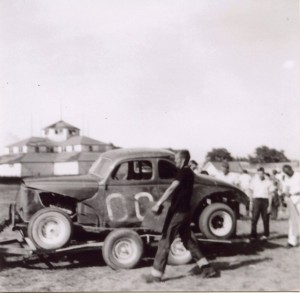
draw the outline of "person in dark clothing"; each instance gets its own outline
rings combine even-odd
[[[144,276],[147,283],[156,282],[160,282],[164,273],[167,262],[170,247],[176,236],[179,235],[185,248],[189,250],[193,258],[197,264],[189,273],[191,275],[200,275],[204,278],[208,278],[217,276],[217,273],[204,256],[198,246],[197,240],[190,227],[191,220],[190,209],[190,203],[193,191],[194,175],[188,164],[190,159],[190,155],[188,151],[184,150],[177,153],[175,157],[176,166],[179,168],[179,172],[174,180],[154,206],[152,208],[152,212],[157,213],[161,210],[161,206],[171,195],[171,203],[164,225],[161,238],[158,244],[158,249],[155,257],[153,266],[151,270],[151,274]]]

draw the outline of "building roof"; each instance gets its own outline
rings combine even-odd
[[[6,155],[0,156],[0,164],[10,164],[19,163],[24,155],[25,154],[9,154],[11,155]]]
[[[50,163],[54,162],[57,154],[55,153],[27,153],[23,155],[23,156],[20,160],[21,163]]]
[[[79,155],[78,160],[81,161],[88,161],[86,162],[92,161],[96,161],[102,153],[98,152],[83,152],[79,153]]]
[[[59,121],[44,128],[42,129],[45,129],[43,130],[52,128],[57,129],[65,129],[63,128],[72,129],[76,129],[76,130],[80,129],[62,120]]]
[[[44,137],[31,137],[26,139],[25,139],[15,143],[9,145],[6,147],[13,147],[30,146],[51,146],[58,145],[49,139]]]
[[[66,162],[72,162],[76,161],[83,162],[94,162],[100,156],[101,152],[80,152],[82,153],[74,152],[67,152],[65,153],[31,153],[19,154],[15,154],[0,156],[0,164],[4,164],[27,163],[45,163]]]
[[[111,145],[88,137],[84,136],[74,136],[60,143],[60,145],[64,146],[71,145]]]

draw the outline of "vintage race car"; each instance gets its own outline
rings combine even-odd
[[[25,179],[17,196],[16,203],[10,207],[10,220],[16,229],[20,229],[32,242],[38,250],[49,251],[67,246],[72,241],[76,240],[87,241],[101,236],[104,242],[102,250],[104,259],[108,265],[114,268],[130,268],[137,264],[142,255],[143,242],[141,238],[149,229],[144,220],[145,215],[151,204],[159,199],[175,177],[178,171],[175,165],[173,152],[160,149],[143,149],[123,149],[113,150],[103,153],[93,165],[87,175]],[[215,239],[228,239],[234,236],[236,232],[236,222],[239,217],[239,204],[248,205],[248,197],[236,187],[208,176],[195,175],[194,186],[194,192],[191,204],[192,225],[195,232],[201,232],[206,238]],[[160,231],[163,224],[163,219],[150,229],[154,236]]]

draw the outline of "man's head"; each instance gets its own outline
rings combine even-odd
[[[229,166],[228,162],[223,162],[221,166],[222,173],[225,175],[227,175],[229,172]]]
[[[263,180],[265,179],[265,172],[263,167],[259,167],[257,170],[257,173],[260,179]]]
[[[278,174],[278,172],[275,168],[274,170],[273,168],[272,173],[274,176]]]
[[[191,160],[189,164],[191,169],[193,170],[193,171],[197,169],[198,165],[196,161],[195,160]]]
[[[284,173],[290,177],[293,176],[294,172],[291,166],[289,165],[284,165],[282,169]]]
[[[188,150],[180,150],[182,151],[178,151],[175,156],[175,162],[177,167],[180,168],[181,168],[188,165],[190,158],[190,154]]]

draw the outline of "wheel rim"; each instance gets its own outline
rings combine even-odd
[[[59,246],[64,244],[68,231],[67,230],[66,222],[63,218],[57,217],[51,217],[47,216],[47,217],[40,219],[39,223],[37,225],[36,230],[36,234],[37,238],[36,239],[38,243],[39,244],[43,246],[45,245],[53,247],[59,247]]]
[[[209,220],[209,228],[211,232],[215,235],[220,237],[225,236],[231,231],[233,224],[233,220],[230,214],[225,211],[218,211],[214,213],[213,214]]]
[[[171,245],[170,249],[170,253],[177,258],[185,258],[190,256],[190,251],[187,250],[184,246],[181,240],[179,239],[175,239]]]
[[[138,249],[136,244],[133,240],[129,239],[121,239],[115,243],[112,250],[112,254],[115,260],[116,260],[120,263],[125,264],[131,263],[137,256]]]

